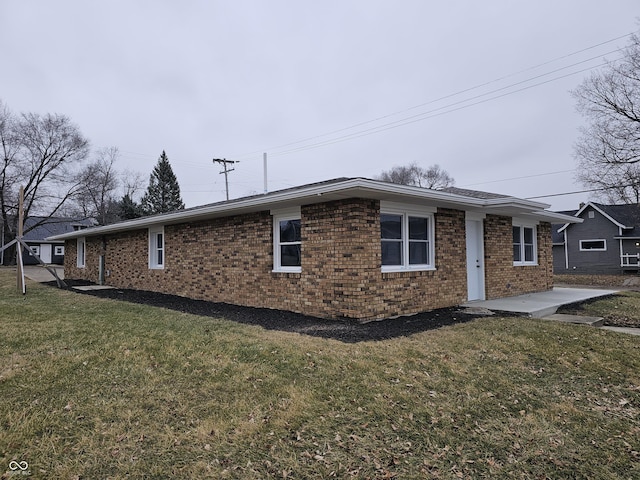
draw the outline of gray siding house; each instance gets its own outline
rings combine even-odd
[[[89,219],[70,218],[62,217],[41,217],[35,216],[26,218],[24,226],[25,232],[23,239],[30,247],[30,252],[23,248],[23,262],[27,265],[34,265],[39,263],[33,254],[37,255],[45,264],[55,264],[62,265],[64,262],[65,249],[63,241],[54,241],[48,240],[48,237],[72,232],[94,226],[95,222]]]
[[[562,212],[582,219],[583,223],[559,224],[552,225],[553,264],[554,273],[587,274],[618,274],[630,272],[637,272],[640,268],[640,204],[608,205],[588,202],[574,212]]]

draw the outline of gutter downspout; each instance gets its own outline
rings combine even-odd
[[[565,229],[563,233],[564,235],[564,241],[565,261],[565,269],[569,271],[569,265],[568,246],[568,240],[567,229]]]
[[[619,237],[620,262],[620,267],[623,268],[624,266],[623,257],[624,253],[623,248],[623,239]],[[620,227],[618,227],[619,232],[619,236],[622,237],[622,228]]]

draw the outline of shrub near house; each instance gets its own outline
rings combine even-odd
[[[549,205],[505,196],[452,188],[440,191],[357,178],[339,179],[153,216],[54,237],[66,244],[65,277],[98,281],[102,270],[105,283],[119,287],[150,290],[219,302],[287,310],[321,317],[366,320],[386,318],[456,305],[467,300],[490,298],[546,290],[552,287],[550,221],[580,221],[545,210]]]

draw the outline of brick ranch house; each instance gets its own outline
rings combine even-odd
[[[358,178],[343,178],[117,223],[51,237],[65,242],[65,277],[71,279],[82,279],[117,287],[156,291],[202,300],[285,310],[331,319],[375,320],[457,305],[468,300],[489,299],[552,289],[552,262],[551,223],[577,222],[576,218],[547,211],[548,205],[523,199],[456,188],[433,190]]]

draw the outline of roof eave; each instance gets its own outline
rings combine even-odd
[[[354,178],[332,183],[311,185],[297,189],[278,191],[254,197],[250,197],[184,210],[126,221],[110,225],[95,227],[49,237],[48,240],[66,240],[90,235],[95,236],[151,227],[157,225],[167,225],[202,220],[219,216],[229,216],[296,205],[303,205],[349,198],[364,198],[380,200],[414,202],[430,205],[499,214],[502,211],[515,211],[536,215],[549,206],[547,204],[509,197],[493,199],[480,199],[457,194],[411,186],[399,185],[361,178]]]
[[[583,219],[553,212],[547,211],[538,211],[536,212],[526,213],[522,216],[533,216],[539,220],[548,222],[554,224],[558,224],[563,223],[566,225],[573,223],[574,224],[578,224],[584,221]],[[558,229],[559,233],[562,229]]]

